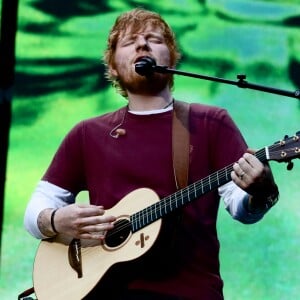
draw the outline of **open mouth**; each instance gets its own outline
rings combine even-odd
[[[144,55],[145,56],[141,56],[137,58],[134,62],[135,63],[139,62],[140,61],[144,58],[152,58],[150,56]]]

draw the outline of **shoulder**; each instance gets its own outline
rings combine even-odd
[[[189,103],[184,101],[178,100],[176,100],[176,104],[177,106],[182,108],[187,107],[185,108],[189,107],[191,116],[198,116],[198,117],[210,115],[210,116],[224,114],[228,114],[226,110],[226,109],[216,106],[198,103]]]
[[[121,122],[121,121],[124,117],[124,113],[126,109],[127,108],[123,107],[113,112],[108,112],[102,115],[101,115],[83,120],[82,120],[75,125],[71,130],[71,132],[78,132],[76,133],[83,132],[93,130],[99,130],[107,128],[111,128],[111,126],[117,126],[115,125]]]
[[[197,118],[202,118],[207,117],[212,118],[219,119],[223,116],[228,115],[228,113],[226,109],[219,107],[211,105],[196,103],[191,103],[190,106],[191,116]]]
[[[113,123],[118,122],[120,118],[123,118],[124,114],[125,110],[126,112],[126,107],[124,107],[112,112],[108,112],[103,114],[99,116],[94,117],[87,119],[84,120],[79,123],[87,125],[93,124],[106,123]]]
[[[198,103],[189,103],[181,101],[177,101],[177,105],[181,106],[182,107],[189,107],[189,115],[190,121],[191,123],[196,122],[200,122],[207,121],[205,122],[224,123],[228,123],[226,122],[232,123],[232,120],[226,109],[216,106]]]
[[[189,106],[190,111],[189,118],[190,128],[198,128],[202,127],[206,128],[210,131],[214,129],[218,130],[222,129],[223,130],[238,131],[237,127],[235,123],[226,109],[224,108],[212,105],[197,103],[190,103]],[[185,101],[181,103],[186,103]]]

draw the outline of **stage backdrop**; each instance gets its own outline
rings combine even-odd
[[[119,13],[138,6],[160,12],[175,30],[183,57],[178,69],[205,75],[235,80],[238,74],[246,74],[249,82],[293,91],[300,87],[300,3],[296,0],[255,1],[237,0],[128,1],[74,0],[70,1],[22,0],[20,4],[17,43],[16,83],[13,104],[13,122],[10,134],[10,145],[6,186],[4,230],[2,244],[0,299],[16,299],[19,293],[32,286],[32,266],[38,242],[23,229],[23,217],[25,206],[36,184],[43,174],[60,142],[68,130],[80,120],[107,112],[126,104],[125,100],[116,94],[104,77],[104,70],[101,59],[105,48],[108,31]],[[281,193],[280,201],[262,221],[254,225],[243,225],[231,219],[221,203],[218,225],[221,247],[221,272],[225,282],[224,292],[227,300],[285,300],[295,299],[299,296],[300,242],[300,193],[299,189],[300,161],[295,161],[294,170],[288,171],[283,163],[271,163]],[[272,144],[286,135],[291,135],[300,130],[300,102],[295,99],[198,79],[176,76],[174,96],[183,100],[221,106],[227,109],[240,128],[251,148],[257,149]]]

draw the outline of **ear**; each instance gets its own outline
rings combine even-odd
[[[111,67],[109,69],[109,73],[113,75],[114,77],[118,77],[118,73],[116,69]]]

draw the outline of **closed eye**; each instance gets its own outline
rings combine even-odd
[[[163,36],[162,36],[158,34],[152,33],[148,33],[145,38],[149,41],[155,43],[163,43],[164,39]]]
[[[163,41],[163,39],[156,37],[152,37],[148,38],[148,41],[154,43],[162,43]]]
[[[121,41],[120,45],[124,47],[127,46],[131,45],[135,42],[134,39],[128,39]]]

